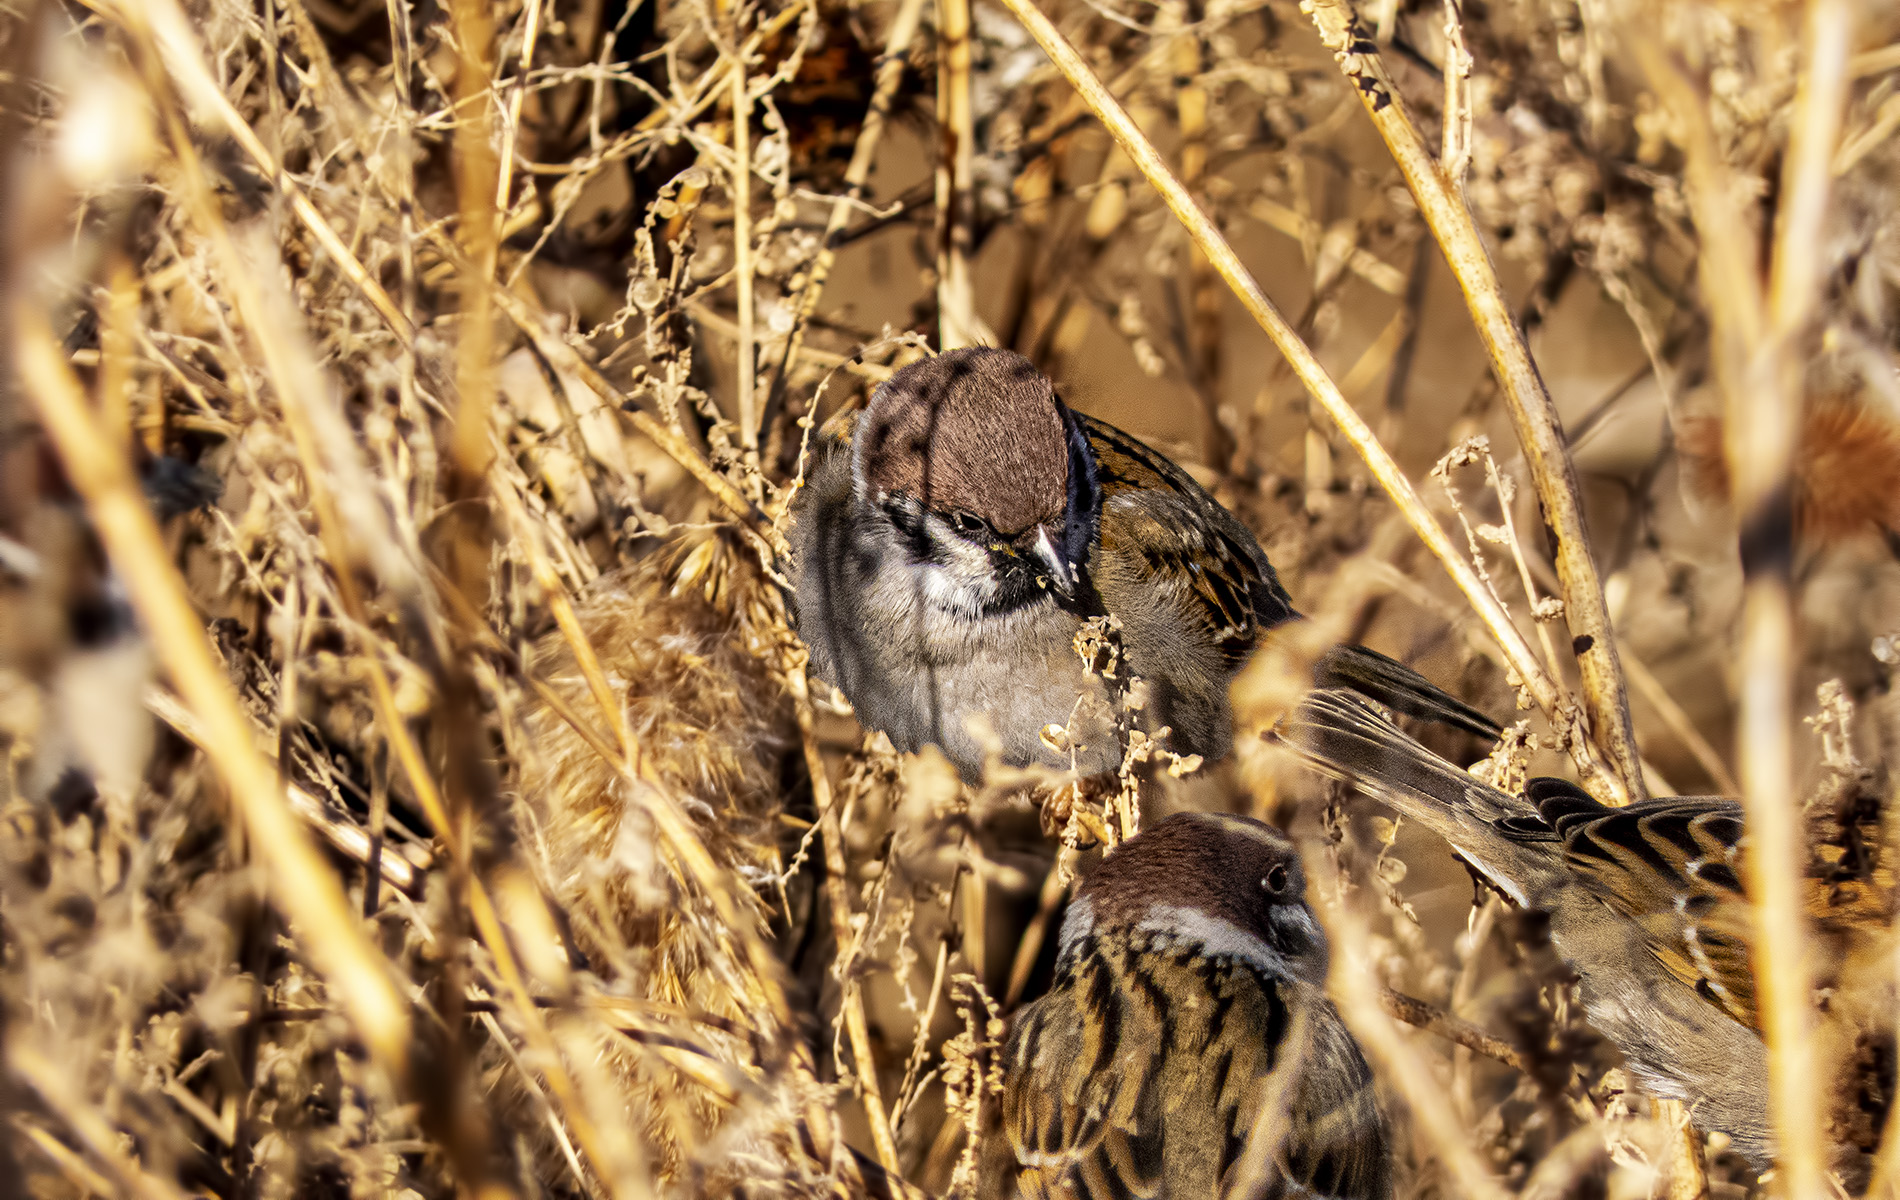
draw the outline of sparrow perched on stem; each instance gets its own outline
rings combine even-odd
[[[1114,617],[1127,669],[1149,685],[1145,719],[1151,732],[1167,726],[1173,753],[1219,759],[1232,741],[1227,686],[1264,631],[1298,616],[1257,541],[1242,524],[1170,460],[1110,425],[1071,411],[1027,360],[1009,351],[976,346],[908,365],[879,388],[846,444],[829,440],[795,509],[795,611],[817,675],[841,688],[867,726],[883,730],[902,752],[936,743],[969,781],[981,777],[986,749],[968,722],[986,718],[1007,764],[1073,765],[1087,775],[1116,768],[1121,754],[1105,683],[1075,651],[1076,634],[1091,617]],[[1399,710],[1495,738],[1497,724],[1395,661],[1357,645],[1330,650],[1315,670],[1319,680],[1352,686]],[[1045,736],[1050,725],[1064,727],[1065,739]]]
[[[1298,851],[1278,830],[1247,817],[1183,812],[1156,823],[1109,854],[1082,884],[1065,917],[1052,988],[1016,1014],[1006,1046],[1002,1121],[1011,1160],[1000,1168],[1023,1198],[1330,1197],[1371,1200],[1391,1194],[1388,1135],[1367,1064],[1323,990],[1329,957],[1324,935],[1306,900]]]
[[[1740,803],[1720,797],[1669,797],[1623,807],[1605,807],[1575,785],[1556,778],[1532,778],[1521,798],[1499,790],[1435,755],[1347,691],[1312,692],[1278,727],[1278,737],[1324,773],[1347,780],[1443,837],[1489,881],[1519,905],[1548,914],[1552,940],[1581,976],[1583,1005],[1592,1025],[1620,1048],[1633,1075],[1654,1095],[1686,1101],[1698,1126],[1728,1133],[1736,1150],[1760,1169],[1773,1161],[1765,1053],[1750,962],[1754,922],[1740,879],[1745,830]],[[1817,987],[1830,988],[1833,1012],[1869,1014],[1892,1036],[1890,898],[1863,882],[1811,879],[1808,899]],[[1859,1103],[1855,1096],[1835,1096],[1833,1102]]]

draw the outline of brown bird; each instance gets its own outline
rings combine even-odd
[[[1671,797],[1618,808],[1603,806],[1575,785],[1556,778],[1533,778],[1520,798],[1494,788],[1427,750],[1354,695],[1342,690],[1312,692],[1279,726],[1278,736],[1321,771],[1349,781],[1443,837],[1486,878],[1519,905],[1549,914],[1551,939],[1583,978],[1582,1000],[1591,1024],[1620,1048],[1633,1075],[1654,1095],[1686,1101],[1698,1125],[1730,1134],[1735,1149],[1760,1169],[1773,1161],[1765,1056],[1750,960],[1753,919],[1738,876],[1746,831],[1739,802],[1719,797]],[[1891,966],[1860,970],[1867,963],[1891,963],[1890,898],[1882,888],[1850,881],[1812,879],[1809,900],[1817,987],[1836,989],[1830,1007],[1876,1014],[1892,1032]]]
[[[1076,767],[1086,775],[1115,768],[1121,758],[1104,683],[1075,653],[1075,636],[1089,617],[1116,618],[1127,668],[1147,682],[1149,732],[1167,727],[1171,751],[1218,759],[1232,741],[1227,686],[1265,631],[1298,615],[1253,534],[1173,462],[1117,428],[1072,411],[1027,360],[1006,350],[970,347],[911,364],[878,389],[847,443],[828,442],[795,509],[794,604],[816,674],[841,689],[867,726],[884,731],[902,752],[936,743],[969,781],[982,776],[986,749],[968,722],[986,718],[1008,763]],[[1347,645],[1330,650],[1317,667],[1318,679],[1356,688],[1397,709],[1495,738],[1497,725],[1401,664],[1362,647]],[[1050,724],[1066,728],[1066,740],[1045,739]]]
[[[1370,1200],[1390,1195],[1389,1139],[1367,1064],[1323,990],[1328,946],[1306,901],[1298,852],[1281,833],[1255,820],[1223,814],[1185,813],[1161,821],[1111,852],[1081,886],[1064,920],[1054,983],[1016,1016],[1006,1048],[1002,1119],[1012,1159],[1000,1173],[1015,1178],[1013,1193],[1029,1198],[1331,1197]]]

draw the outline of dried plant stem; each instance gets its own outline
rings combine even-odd
[[[789,553],[788,544],[770,522],[725,476],[716,470],[680,433],[636,406],[634,401],[610,382],[563,339],[551,333],[542,311],[492,279],[489,286],[496,305],[559,371],[573,375],[605,401],[617,407],[640,434],[647,437],[685,469],[734,515],[748,519],[778,554]],[[454,247],[435,230],[430,232],[431,243],[452,253]],[[457,266],[468,270],[468,262],[457,254]]]
[[[833,201],[818,252],[807,270],[806,284],[799,292],[793,327],[782,354],[773,391],[780,389],[802,349],[807,325],[821,298],[836,258],[836,249],[856,205],[861,202],[907,61],[910,44],[921,22],[924,0],[900,0],[889,30],[883,53],[875,69],[874,89],[844,177],[845,191]]]
[[[1791,578],[1793,543],[1790,497],[1794,444],[1802,401],[1803,365],[1797,345],[1813,315],[1825,262],[1822,240],[1834,148],[1846,99],[1846,66],[1854,17],[1853,0],[1814,0],[1807,7],[1803,63],[1784,164],[1781,214],[1775,238],[1767,300],[1768,328],[1745,377],[1727,380],[1730,471],[1742,520],[1745,586],[1740,668],[1743,685],[1738,731],[1744,804],[1751,833],[1744,868],[1757,925],[1754,965],[1768,1049],[1771,1102],[1787,1196],[1823,1196],[1827,1182],[1820,1064],[1816,1060],[1802,884],[1807,849],[1796,795],[1790,730],[1796,665]]]
[[[544,0],[525,0],[525,25],[515,78],[510,89],[494,202],[498,223],[505,221],[510,207],[509,196],[516,153],[516,144],[528,79],[541,25],[540,18]]]
[[[326,460],[318,424],[326,398],[318,394],[320,375],[309,353],[272,306],[254,267],[239,255],[211,197],[203,169],[175,114],[167,114],[173,126],[173,146],[188,195],[186,206],[217,253],[247,330],[259,349],[292,437],[344,615],[367,637],[372,623],[356,574],[360,552],[344,523],[328,481],[329,470],[342,464]],[[622,1179],[620,1139],[604,1140],[591,1120],[535,1006],[484,882],[472,876],[466,880],[466,900],[479,937],[489,951],[518,1019],[579,1142],[610,1185]],[[455,462],[461,489],[479,486],[493,453],[486,397],[493,397],[486,330],[489,288],[475,287],[466,301],[458,376],[461,393]],[[378,718],[420,807],[450,850],[450,859],[466,870],[466,840],[397,706],[394,688],[379,650],[372,646],[364,656]],[[465,232],[473,244],[470,252],[493,263],[495,244],[491,203],[493,161],[485,140],[485,127],[473,156],[488,163],[460,164]],[[483,1175],[477,1147],[463,1147],[456,1152],[458,1171],[481,1193],[507,1194],[507,1188]],[[477,34],[465,27],[460,34],[465,48]],[[483,96],[488,94],[485,70],[478,70]],[[481,445],[476,447],[468,429],[480,430]],[[475,555],[463,553],[464,564],[476,568]],[[471,305],[480,316],[479,324],[468,318]],[[470,581],[456,580],[466,593]]]
[[[1324,236],[1324,229],[1310,217],[1268,197],[1260,196],[1250,201],[1246,214],[1307,247],[1318,245]],[[1408,277],[1402,270],[1387,263],[1362,246],[1354,245],[1346,257],[1344,267],[1378,290],[1394,296],[1405,296],[1408,291]]]
[[[1384,1011],[1400,1021],[1439,1036],[1455,1044],[1528,1074],[1528,1069],[1516,1049],[1508,1043],[1441,1009],[1388,988],[1380,990],[1379,1003]]]
[[[1508,1194],[1480,1160],[1469,1132],[1459,1126],[1452,1106],[1445,1103],[1444,1089],[1412,1045],[1399,1033],[1386,1009],[1385,990],[1379,985],[1364,920],[1339,901],[1335,889],[1314,886],[1308,889],[1333,949],[1327,989],[1352,1033],[1408,1108],[1415,1126],[1451,1178],[1452,1193],[1471,1200],[1505,1200]],[[1305,855],[1308,879],[1337,879],[1339,870],[1329,857],[1309,850]]]
[[[265,863],[272,893],[351,1018],[355,1030],[394,1081],[407,1085],[410,1029],[409,1009],[387,972],[386,962],[366,937],[339,884],[285,803],[276,773],[256,748],[253,731],[216,660],[128,462],[90,416],[90,407],[44,317],[35,306],[15,305],[16,356],[26,395],[31,398],[73,484],[85,500],[95,528],[125,583],[154,649],[205,734],[207,754],[227,786],[230,801],[248,832],[252,851]]]
[[[1190,364],[1189,376],[1203,408],[1203,459],[1217,469],[1227,469],[1233,460],[1236,440],[1222,415],[1219,392],[1222,344],[1221,283],[1204,254],[1190,245],[1186,286],[1190,311],[1184,359]],[[1184,81],[1175,94],[1176,122],[1181,136],[1180,179],[1192,194],[1204,195],[1209,154],[1209,89],[1200,81],[1205,69],[1205,50],[1199,30],[1175,33],[1169,52],[1175,77]]]
[[[1650,705],[1676,738],[1709,776],[1717,792],[1722,795],[1732,796],[1741,795],[1741,785],[1734,777],[1721,757],[1674,698],[1644,663],[1625,647],[1622,659],[1633,687]]]
[[[729,86],[731,73],[735,70],[738,60],[722,52],[716,63],[695,80],[697,94],[682,104],[661,105],[643,117],[636,127],[637,132],[650,132],[668,125],[683,127],[715,102],[722,89]],[[769,39],[781,32],[806,13],[807,0],[797,0],[757,27],[742,47],[744,57],[748,59]]]
[[[970,0],[937,0],[939,153],[936,170],[938,300],[940,312],[940,347],[949,350],[976,343],[982,337],[976,318],[969,260],[974,234],[974,115],[971,96]]]
[[[1449,186],[1461,196],[1470,159],[1473,117],[1470,76],[1474,64],[1464,42],[1462,0],[1444,0],[1445,10],[1444,34],[1446,59],[1443,71],[1445,87],[1444,113],[1440,167]]]
[[[214,250],[243,322],[262,359],[291,434],[321,539],[332,566],[337,597],[345,615],[366,638],[372,625],[356,572],[362,552],[345,526],[330,485],[327,465],[316,424],[329,401],[321,392],[319,371],[308,348],[281,315],[289,306],[286,298],[266,294],[257,266],[240,254],[214,200],[193,143],[174,109],[168,111],[175,157],[186,193],[185,206]],[[454,831],[449,812],[396,705],[394,687],[380,652],[373,649],[364,655],[377,711],[421,807],[434,828],[454,844]]]
[[[1285,357],[1312,397],[1323,406],[1368,465],[1376,481],[1451,577],[1492,634],[1527,692],[1560,729],[1569,729],[1574,717],[1563,710],[1561,688],[1544,669],[1531,645],[1424,504],[1412,484],[1240,260],[1213,222],[1202,212],[1128,114],[1051,22],[1028,0],[1002,0],[1029,31],[1186,228],[1189,235]],[[1621,787],[1585,738],[1570,738],[1571,749],[1585,783],[1620,797]]]
[[[499,247],[495,200],[498,167],[491,141],[495,115],[489,69],[494,35],[490,0],[456,0],[451,11],[460,52],[455,79],[455,99],[459,119],[454,131],[453,148],[462,248],[474,266],[474,276],[463,276],[457,339],[457,406],[452,438],[452,499],[468,499],[480,494],[494,452],[490,415],[495,391],[491,363],[492,302],[489,289],[481,283],[494,277]],[[486,562],[465,564],[467,570],[485,570]],[[529,0],[530,7],[538,7],[540,0]]]
[[[294,181],[285,176],[261,140],[243,120],[205,68],[201,48],[173,0],[154,0],[146,7],[130,6],[119,17],[135,35],[154,32],[166,66],[197,108],[217,113],[228,131],[257,166],[289,198],[300,221],[372,305],[407,350],[413,348],[416,326],[362,265]],[[680,434],[641,410],[562,340],[549,335],[537,308],[491,280],[490,298],[559,368],[580,377],[595,393],[616,403],[636,429],[673,458],[735,515],[752,516],[776,552],[784,552],[784,542],[731,482],[712,468]],[[425,230],[432,244],[468,269],[468,260],[439,228]],[[795,4],[754,33],[754,41],[788,24],[804,6]],[[137,15],[141,13],[156,20],[156,27],[148,27]]]
[[[331,818],[320,800],[295,784],[282,784],[288,806],[339,853],[366,866],[374,862],[381,881],[412,897],[420,892],[421,873],[433,865],[433,857],[422,851],[421,867],[406,854],[393,853],[386,846],[380,854],[372,855],[372,835],[361,828]],[[208,753],[209,741],[192,712],[169,693],[153,687],[144,696],[145,707],[188,741]]]
[[[562,637],[577,654],[577,665],[617,744],[619,759],[631,764],[635,760],[636,744],[624,710],[615,694],[596,655],[578,653],[578,647],[590,647],[576,611],[558,573],[541,540],[538,528],[531,522],[513,486],[504,479],[494,479],[492,491],[518,543],[525,549],[530,570],[538,586],[542,589]]]
[[[801,359],[829,371],[843,370],[874,382],[883,382],[896,373],[894,368],[865,360],[858,354],[847,355],[803,344],[802,340],[795,346],[790,346],[791,358],[781,358],[782,369],[795,359]],[[684,307],[695,321],[718,334],[736,340],[739,335],[738,326],[702,302],[689,301]]]
[[[891,1120],[884,1104],[860,986],[851,970],[850,961],[854,937],[843,833],[829,779],[814,732],[812,708],[806,671],[801,667],[788,672],[789,689],[792,694],[819,821],[826,871],[825,884],[833,933],[837,948],[841,1008],[862,1094],[863,1105],[880,1165],[893,1176],[901,1175]]]
[[[170,1181],[145,1172],[133,1158],[127,1157],[120,1134],[109,1124],[99,1110],[72,1092],[73,1064],[52,1062],[22,1032],[15,1032],[6,1044],[7,1069],[24,1081],[81,1142],[108,1168],[118,1185],[119,1193],[149,1200],[185,1200],[185,1194]]]
[[[747,80],[747,63],[740,39],[742,2],[732,5],[735,67],[731,74],[732,131],[733,164],[730,178],[733,215],[737,333],[735,356],[737,404],[741,446],[755,463],[759,440],[759,421],[756,409],[754,272],[751,212],[751,158],[750,135],[751,101]]]
[[[1348,0],[1304,0],[1302,7],[1309,12],[1400,167],[1421,210],[1462,289],[1499,380],[1547,520],[1556,538],[1556,560],[1592,733],[1612,759],[1628,800],[1646,799],[1616,640],[1584,523],[1578,483],[1555,408],[1498,281],[1488,253],[1459,189],[1453,186],[1411,120],[1373,41],[1362,34]],[[1463,157],[1448,127],[1446,150]],[[1448,162],[1445,169],[1462,171],[1462,162]],[[1447,88],[1453,87],[1453,74],[1447,71]]]
[[[453,91],[455,119],[450,144],[460,243],[480,272],[461,277],[455,333],[455,404],[450,436],[448,499],[466,503],[450,509],[434,552],[455,590],[478,603],[487,591],[491,541],[487,512],[479,503],[493,458],[493,305],[481,280],[492,276],[498,261],[501,218],[496,203],[498,165],[492,143],[497,117],[491,77],[495,36],[492,5],[485,0],[454,0],[450,12],[456,52]],[[446,823],[437,827],[449,850],[451,903],[446,931],[459,947],[469,923],[489,951],[505,994],[596,1170],[615,1194],[622,1179],[616,1163],[606,1152],[528,990],[490,894],[474,868],[473,849],[492,790],[465,766],[481,744],[472,731],[479,723],[472,682],[458,655],[445,652],[447,641],[434,638],[435,707],[446,751],[441,788]],[[459,1042],[451,1042],[440,1066],[457,1110],[452,1117],[457,1172],[466,1188],[491,1189],[487,1156],[478,1149],[491,1135],[485,1110],[466,1102],[470,1066]],[[459,954],[445,961],[439,1013],[451,1029],[463,1025],[470,964]],[[313,498],[328,489],[308,439],[299,431],[295,439]],[[338,575],[351,574],[339,529],[323,520],[324,541]],[[309,425],[315,410],[303,398],[283,406],[294,430]],[[359,597],[345,605],[368,639],[365,610]],[[393,706],[378,713],[385,727],[401,721]],[[410,778],[427,777],[427,770],[417,763]],[[497,875],[515,869],[503,861]]]
[[[15,1130],[36,1149],[56,1164],[69,1181],[84,1190],[87,1195],[109,1196],[114,1194],[114,1185],[85,1162],[83,1156],[38,1125],[23,1119],[22,1115],[15,1113],[11,1122]]]
[[[648,774],[637,738],[628,727],[606,681],[606,673],[578,621],[557,622],[592,695],[621,744],[616,748],[584,721],[557,691],[525,672],[520,661],[466,599],[450,587],[440,590],[465,631],[497,650],[545,704],[575,731],[595,752],[618,769],[634,787],[659,830],[661,841],[675,857],[680,874],[689,878],[711,906],[722,927],[735,933],[768,1014],[779,1031],[791,1028],[791,1010],[777,976],[781,966],[752,923],[743,917],[731,896],[743,890],[720,867],[668,791]],[[527,541],[531,569],[550,596],[562,593],[563,585],[538,541]],[[801,1048],[793,1048],[798,1067],[808,1071]],[[505,507],[519,499],[511,497],[502,500]]]
[[[1794,789],[1791,732],[1795,632],[1791,587],[1793,544],[1790,480],[1804,381],[1800,342],[1812,319],[1825,260],[1821,243],[1834,152],[1845,102],[1854,10],[1850,0],[1817,0],[1807,6],[1799,82],[1791,116],[1768,286],[1759,284],[1753,217],[1734,173],[1721,156],[1701,95],[1655,47],[1639,46],[1645,68],[1684,137],[1690,206],[1702,239],[1698,265],[1714,328],[1715,367],[1726,397],[1729,468],[1739,515],[1745,585],[1740,659],[1741,699],[1737,733],[1743,801],[1750,834],[1743,866],[1756,926],[1753,964],[1769,1058],[1770,1111],[1775,1124],[1784,1193],[1796,1198],[1825,1195],[1824,1099],[1814,1044],[1802,885],[1807,849]]]
[[[1045,876],[1040,890],[1037,911],[1023,934],[1012,962],[1003,1003],[1005,1010],[1012,1010],[1020,1001],[1047,937],[1048,928],[1058,907],[1067,895],[1073,878],[1073,863],[1078,854],[1067,846],[1058,848],[1058,857]]]
[[[168,70],[195,112],[215,113],[227,131],[273,184],[291,200],[295,215],[344,274],[406,343],[414,338],[414,326],[394,300],[365,267],[298,185],[284,174],[260,138],[242,118],[204,64],[203,51],[189,22],[174,0],[142,0],[137,4],[120,0],[82,0],[97,11],[112,15],[139,41],[153,40]]]
[[[466,892],[470,915],[479,937],[489,950],[512,1012],[575,1138],[612,1196],[627,1195],[634,1187],[626,1137],[606,1138],[590,1114],[589,1107],[566,1067],[509,942],[501,917],[483,880],[472,876]],[[539,893],[525,876],[519,881],[539,903]]]

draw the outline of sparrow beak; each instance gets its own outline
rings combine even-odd
[[[1073,571],[1056,547],[1046,526],[1039,525],[1029,551],[1046,572],[1052,588],[1063,600],[1073,599],[1075,592],[1075,581]]]

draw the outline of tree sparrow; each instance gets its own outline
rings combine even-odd
[[[1027,360],[1009,351],[980,347],[954,351],[907,366],[879,388],[846,444],[829,438],[795,511],[794,609],[817,675],[840,688],[868,727],[883,730],[901,752],[938,744],[967,780],[981,777],[986,747],[969,722],[986,718],[1008,764],[1041,763],[1091,774],[1116,768],[1120,752],[1104,680],[1078,657],[1075,637],[1090,617],[1114,617],[1127,667],[1149,687],[1144,719],[1151,732],[1165,726],[1173,753],[1219,759],[1232,741],[1227,686],[1264,631],[1299,615],[1252,534],[1173,462],[1118,429],[1070,410]],[[1357,688],[1397,709],[1495,738],[1497,724],[1392,660],[1359,646],[1339,646],[1322,659],[1316,675]]]

